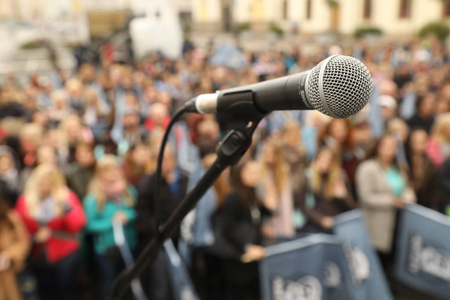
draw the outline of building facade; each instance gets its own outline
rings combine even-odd
[[[214,30],[225,28],[226,23],[241,24],[248,23],[254,29],[265,29],[269,23],[275,23],[286,31],[295,31],[306,34],[312,34],[330,31],[335,31],[345,34],[352,34],[357,28],[372,26],[379,28],[388,34],[400,34],[413,33],[429,22],[443,20],[450,23],[450,0],[193,0],[192,12],[193,22],[197,24],[197,28]]]

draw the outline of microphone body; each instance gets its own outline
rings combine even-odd
[[[356,113],[364,107],[369,101],[372,89],[372,83],[369,71],[358,59],[341,55],[335,55],[329,57],[321,62],[311,70],[299,73],[249,85],[222,90],[215,93],[198,95],[188,106],[190,111],[204,114],[215,113],[219,114],[235,103],[252,96],[253,106],[262,113],[268,113],[275,110],[318,110],[325,114],[335,118],[346,118]]]
[[[252,93],[254,105],[259,111],[266,113],[276,110],[309,110],[313,109],[308,102],[304,89],[304,85],[300,87],[300,81],[304,84],[310,71],[300,73],[240,87],[236,87],[222,90],[215,93],[198,95],[195,99],[196,112],[203,114],[215,113],[219,114],[231,104],[248,93]],[[298,101],[300,97],[303,101]]]

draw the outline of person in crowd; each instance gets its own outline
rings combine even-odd
[[[392,262],[392,250],[394,239],[394,235],[396,227],[397,211],[402,208],[407,204],[416,202],[416,197],[413,189],[409,182],[407,174],[396,161],[397,147],[395,138],[389,134],[384,134],[378,141],[369,155],[367,160],[361,163],[357,170],[356,177],[357,189],[361,208],[369,229],[372,242],[375,248],[379,253],[386,270],[390,268],[389,267]]]
[[[384,94],[379,97],[378,102],[380,109],[381,117],[383,125],[383,129],[385,130],[387,125],[389,121],[395,118],[397,114],[397,102],[393,96]]]
[[[26,108],[16,99],[15,95],[15,90],[11,88],[5,88],[0,90],[0,120],[9,117],[18,118],[22,118],[26,116]]]
[[[38,147],[42,144],[44,129],[39,125],[30,123],[27,124],[21,129],[19,138],[20,144],[20,152],[19,154],[21,163],[23,168],[25,167],[32,168],[36,165],[37,161],[36,155]]]
[[[76,195],[67,188],[63,175],[55,165],[42,164],[36,167],[25,186],[24,194],[17,200],[16,210],[26,225],[27,230],[33,241],[31,266],[36,275],[39,287],[39,295],[41,299],[77,299],[77,292],[74,285],[74,276],[77,270],[79,242],[78,234],[86,224],[86,216]]]
[[[200,156],[203,157],[208,154],[214,152],[220,138],[220,129],[218,123],[211,117],[207,116],[206,118],[201,121],[197,124],[197,135],[196,144],[200,151]]]
[[[437,167],[441,167],[444,162],[446,158],[450,156],[450,113],[446,113],[439,116],[436,120],[433,126],[432,131],[428,140],[426,148],[426,152],[431,160]]]
[[[183,198],[187,191],[188,178],[183,171],[177,168],[175,155],[170,147],[167,147],[164,156],[161,172],[161,182],[156,183],[156,174],[154,173],[143,178],[139,184],[138,190],[137,217],[137,228],[141,236],[141,240],[143,245],[147,244],[156,234],[157,224],[162,224],[170,215],[175,209],[177,205]],[[148,293],[149,299],[161,300],[172,299],[169,279],[167,262],[165,252],[161,249],[155,262],[150,266],[148,284],[143,285],[149,287]],[[154,190],[157,184],[159,185],[159,199],[155,199]],[[179,235],[179,229],[172,239],[176,246]]]
[[[70,163],[75,160],[75,148],[78,143],[92,143],[93,139],[92,133],[89,128],[84,126],[80,117],[76,115],[70,115],[61,122],[59,126],[61,142],[61,147],[67,150],[68,156],[68,162]]]
[[[369,112],[369,108],[367,105],[360,113],[356,114],[353,118],[354,131],[355,149],[354,153],[358,161],[362,161],[366,156],[369,150],[373,145],[373,134],[372,129],[367,119],[367,115]]]
[[[307,179],[301,187],[302,194],[299,194],[295,201],[295,206],[301,209],[307,219],[305,226],[300,231],[313,233],[320,232],[331,232],[334,225],[333,217],[339,214],[352,209],[356,207],[354,199],[351,192],[351,188],[346,175],[342,168],[340,159],[337,153],[327,146],[322,146],[319,151],[309,170],[306,171]]]
[[[356,150],[356,146],[354,134],[354,125],[347,119],[331,119],[319,134],[318,139],[318,146],[326,146],[336,152],[346,173],[353,193],[355,184],[355,174],[359,161],[356,157],[355,150]]]
[[[145,175],[150,173],[153,164],[152,157],[150,153],[150,149],[148,145],[142,142],[140,142],[131,146],[125,155],[124,160],[124,164],[123,166],[125,175],[128,182],[137,188],[140,181]]]
[[[23,184],[20,177],[20,168],[18,159],[17,155],[13,149],[8,146],[0,146],[0,181],[5,183],[4,187],[3,195],[8,202],[11,207],[14,207],[18,197],[22,192],[23,188]]]
[[[425,129],[420,128],[416,128],[411,131],[405,144],[406,158],[408,163],[409,177],[412,186],[416,194],[417,203],[434,210],[444,212],[443,189],[441,188],[440,175],[440,171],[431,161],[425,152],[428,135]]]
[[[64,143],[66,139],[63,136],[61,131],[57,128],[49,128],[45,133],[43,141],[43,144],[53,147],[54,151],[55,151],[57,160],[57,164],[63,169],[67,167],[69,155],[69,150]]]
[[[139,111],[135,109],[127,107],[126,111],[123,114],[123,119],[122,123],[123,125],[123,129],[121,139],[115,140],[117,142],[119,149],[118,147],[119,154],[124,155],[130,147],[139,142],[146,139],[146,135],[147,133],[140,123]]]
[[[50,145],[44,144],[38,148],[37,153],[37,163],[38,165],[45,164],[58,165],[58,162],[56,152],[54,147]]]
[[[437,97],[435,93],[428,93],[418,99],[417,104],[416,112],[407,122],[410,128],[414,128],[416,127],[424,129],[428,133],[430,133],[435,119],[434,115],[436,110],[437,102]]]
[[[301,192],[300,188],[305,179],[304,172],[307,164],[306,159],[306,150],[303,144],[301,137],[301,127],[299,122],[291,120],[291,121],[286,122],[284,126],[281,131],[282,147],[283,155],[290,168],[290,174],[292,182],[292,190],[294,198]]]
[[[65,119],[70,113],[68,102],[68,96],[65,90],[59,90],[52,92],[50,96],[51,96],[52,106],[47,109],[48,119],[49,117],[49,123],[51,127],[57,127],[61,121]]]
[[[67,182],[70,189],[77,195],[79,199],[83,200],[86,195],[88,190],[88,186],[94,174],[96,162],[92,146],[86,143],[80,143],[76,145],[75,152],[75,161],[68,166],[66,174]]]
[[[217,208],[222,206],[231,189],[229,180],[230,170],[228,167],[218,178],[213,185],[213,193],[211,193],[213,197],[207,205],[203,199],[204,204],[200,212],[200,208],[196,211],[193,228],[193,235],[191,238],[201,246],[195,245],[192,254],[192,265],[191,270],[192,278],[198,294],[201,299],[220,299],[220,290],[214,288],[220,284],[220,278],[217,273],[217,269],[219,266],[219,262],[216,257],[210,253],[210,246],[214,239],[212,224],[212,217]],[[217,154],[211,153],[202,158],[202,163],[205,170],[209,169],[213,164],[217,158]],[[183,230],[180,235],[183,237]],[[204,233],[204,236],[197,235]]]
[[[8,198],[10,197],[7,183],[0,181],[0,299],[17,300],[22,300],[22,294],[17,277],[18,273],[24,269],[26,260],[31,244],[29,236],[21,218],[11,207]]]
[[[83,96],[83,85],[81,81],[77,78],[70,78],[65,84],[65,89],[67,90],[68,96],[68,104],[71,111],[72,112],[81,117],[83,114],[85,102],[85,100]]]
[[[276,198],[278,203],[277,208],[272,217],[270,224],[266,224],[273,232],[273,237],[287,238],[295,236],[295,232],[293,220],[293,198],[291,176],[289,166],[286,162],[280,138],[272,137],[265,140],[259,161],[260,165],[260,179],[258,191],[260,199],[267,196],[264,194],[268,188],[273,190],[277,196]]]
[[[98,139],[103,136],[110,125],[112,124],[111,111],[110,107],[103,100],[103,102],[98,98],[100,98],[98,90],[97,90],[92,87],[86,90],[85,95],[86,103],[82,117],[85,124],[87,126],[92,130],[94,136]]]
[[[157,103],[152,104],[148,118],[145,120],[144,125],[146,129],[150,132],[157,128],[160,128],[165,129],[169,123],[170,121],[170,117],[169,112],[166,105],[163,104],[159,102],[155,102]]]
[[[306,112],[305,124],[302,129],[302,139],[306,149],[307,155],[307,160],[309,164],[315,157],[317,153],[318,147],[318,139],[319,133],[324,132],[327,125],[330,122],[331,118],[319,112],[319,111],[314,110]]]
[[[124,262],[117,244],[116,245],[117,226],[122,226],[125,236],[126,243],[132,252],[136,250],[138,245],[137,233],[135,229],[134,223],[136,216],[135,204],[137,196],[136,191],[132,185],[127,184],[125,177],[118,161],[118,158],[112,155],[106,155],[98,161],[95,168],[95,173],[89,185],[88,194],[83,201],[83,205],[88,219],[86,228],[86,232],[93,235],[94,243],[95,260],[99,278],[99,299],[106,299],[111,289],[113,281],[116,277],[125,267]]]
[[[244,158],[230,170],[232,191],[225,199],[223,205],[219,207],[213,217],[213,221],[216,241],[209,251],[219,258],[219,267],[217,271],[220,278],[221,287],[220,289],[221,299],[231,299],[254,300],[259,299],[259,287],[258,260],[264,258],[265,252],[263,245],[263,227],[264,219],[270,216],[271,212],[277,208],[278,204],[276,192],[272,189],[268,189],[263,201],[258,200],[256,191],[259,181],[260,168],[258,163],[248,158]]]
[[[405,170],[408,170],[408,164],[405,152],[405,146],[409,133],[409,128],[406,122],[399,118],[394,118],[387,123],[387,128],[386,133],[390,134],[396,139],[397,145],[397,154],[396,158],[398,163],[402,165]]]

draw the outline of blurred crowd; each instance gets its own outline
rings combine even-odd
[[[0,93],[0,299],[105,299],[115,277],[126,267],[117,237],[117,227],[121,228],[128,248],[134,258],[155,235],[158,222],[165,220],[192,186],[194,169],[205,169],[215,161],[215,148],[226,132],[227,121],[213,116],[187,115],[175,128],[163,161],[160,199],[154,199],[156,160],[164,131],[175,109],[194,96],[230,87],[245,85],[310,69],[327,56],[338,53],[353,56],[364,62],[371,72],[374,85],[370,103],[363,111],[348,119],[332,119],[314,111],[275,111],[260,123],[250,150],[238,164],[222,174],[212,189],[213,209],[195,215],[196,220],[205,219],[213,238],[190,236],[181,228],[172,239],[175,246],[197,238],[210,241],[189,251],[187,266],[197,291],[202,299],[259,299],[257,260],[264,258],[264,246],[311,233],[333,233],[334,216],[355,208],[362,209],[374,245],[389,276],[398,213],[406,204],[415,202],[450,216],[450,48],[436,40],[406,40],[368,45],[363,41],[347,46],[318,46],[310,53],[296,46],[288,51],[263,50],[255,52],[242,51],[243,64],[235,69],[209,62],[214,50],[203,51],[188,44],[181,59],[169,59],[158,53],[151,54],[133,66],[103,60],[100,66],[82,62],[72,74],[57,70],[49,74],[35,74],[21,84],[14,76],[4,77]],[[157,260],[140,279],[149,300],[172,299],[166,253],[161,249]],[[182,160],[193,153],[199,156],[194,166]]]

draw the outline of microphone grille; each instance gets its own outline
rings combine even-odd
[[[355,114],[361,110],[369,101],[372,91],[372,82],[370,72],[362,62],[352,57],[341,55],[334,55],[324,60],[312,69],[307,81],[308,99],[313,108],[329,116],[336,118],[346,118]]]

